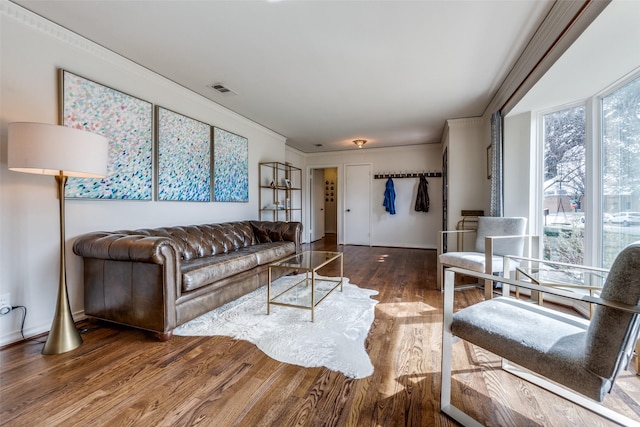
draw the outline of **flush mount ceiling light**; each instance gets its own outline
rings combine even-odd
[[[359,148],[362,148],[367,141],[363,139],[358,139],[353,141],[355,145]]]

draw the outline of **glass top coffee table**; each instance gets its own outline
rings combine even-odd
[[[270,314],[271,305],[275,305],[311,310],[311,321],[314,322],[315,308],[320,303],[339,286],[341,292],[343,285],[343,254],[339,252],[311,251],[305,251],[268,265],[267,314]],[[305,277],[293,284],[281,289],[275,289],[272,280],[272,269],[286,269],[305,272]],[[340,262],[340,278],[334,278],[318,277],[317,271],[333,262]]]

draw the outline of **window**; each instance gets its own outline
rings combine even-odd
[[[603,235],[602,262],[605,267],[610,267],[617,253],[628,244],[640,239],[640,76],[603,97],[601,102],[602,132],[602,186]]]
[[[637,74],[634,78],[621,84],[601,96],[595,96],[585,103],[541,114],[542,125],[541,140],[543,156],[543,182],[541,194],[544,212],[544,226],[543,245],[545,258],[556,261],[580,264],[599,264],[608,269],[618,253],[628,244],[640,240],[640,78]],[[590,116],[601,125],[599,129],[586,125]],[[591,197],[597,203],[590,203]]]
[[[543,205],[545,216],[543,241],[545,258],[556,261],[580,264],[584,262],[584,232],[585,218],[582,207],[585,200],[585,105],[579,105],[543,115]]]

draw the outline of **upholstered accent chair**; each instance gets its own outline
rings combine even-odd
[[[633,346],[638,335],[638,315],[640,311],[640,241],[626,247],[617,257],[610,270],[599,297],[592,296],[507,278],[501,279],[507,288],[511,285],[596,304],[591,321],[566,314],[525,301],[505,296],[483,301],[453,313],[454,274],[458,273],[469,274],[485,280],[491,275],[454,268],[448,269],[445,273],[441,410],[464,425],[475,426],[480,424],[451,403],[453,336],[480,347],[501,357],[504,369],[622,425],[640,425],[637,420],[632,420],[599,404],[611,390],[619,370],[626,368],[633,353]]]
[[[477,230],[463,230],[441,231],[438,255],[438,288],[442,290],[442,278],[447,267],[457,267],[472,271],[490,274],[497,273],[502,273],[502,256],[506,255],[523,256],[526,241],[529,236],[524,235],[528,219],[520,217],[478,217],[478,223]],[[460,235],[476,232],[475,245],[468,251],[444,251],[444,243],[449,235]],[[489,300],[492,296],[493,280],[484,282],[485,298]]]

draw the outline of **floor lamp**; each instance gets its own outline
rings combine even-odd
[[[78,129],[48,124],[34,123],[10,123],[8,127],[8,170],[28,173],[54,175],[57,184],[59,205],[60,249],[59,284],[56,309],[51,329],[42,351],[43,354],[60,354],[74,349],[82,345],[82,339],[75,325],[69,303],[66,281],[65,260],[65,201],[64,188],[68,177],[101,178],[107,174],[108,154],[108,140],[102,136]]]

